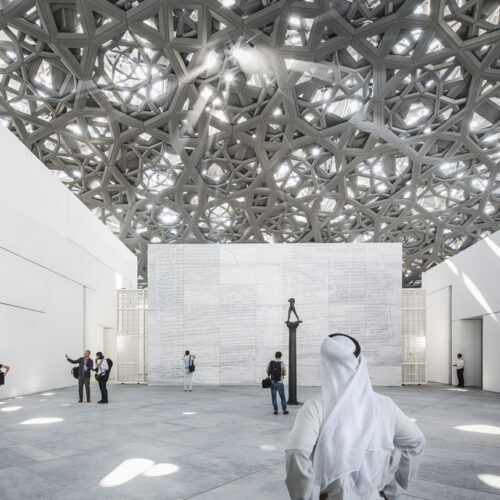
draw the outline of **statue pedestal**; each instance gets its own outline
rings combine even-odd
[[[289,368],[288,372],[289,382],[289,397],[287,403],[289,405],[299,405],[303,404],[297,400],[297,382],[296,359],[296,332],[299,325],[303,321],[285,321],[289,331]]]

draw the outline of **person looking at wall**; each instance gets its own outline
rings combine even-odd
[[[183,358],[184,368],[184,391],[192,391],[192,382],[193,374],[195,370],[194,360],[196,356],[192,354],[191,355],[189,350],[186,350]]]

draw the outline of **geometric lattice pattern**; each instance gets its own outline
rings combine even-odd
[[[191,2],[162,0],[0,0],[0,119],[139,256],[141,282],[146,283],[146,245],[161,242],[403,242],[405,285],[418,286],[421,272],[500,227],[500,28],[500,2],[496,0],[200,0]]]

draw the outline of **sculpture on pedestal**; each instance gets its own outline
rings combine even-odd
[[[292,313],[294,314],[297,320],[297,321],[301,322],[300,321],[295,308],[295,300],[294,298],[290,298],[288,301],[290,305],[289,304],[288,315],[287,323],[290,322],[290,318]]]
[[[289,301],[288,318],[286,322],[289,332],[289,398],[287,404],[290,405],[300,405],[297,399],[297,388],[296,365],[296,334],[298,326],[302,322],[299,318],[295,308],[295,299],[290,297]],[[296,321],[289,321],[292,313],[296,316]]]

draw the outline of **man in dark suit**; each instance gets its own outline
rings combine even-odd
[[[90,357],[90,350],[84,350],[84,356],[79,358],[75,360],[70,359],[66,353],[65,357],[70,363],[79,365],[78,370],[78,380],[79,402],[83,402],[83,386],[85,385],[86,392],[87,402],[90,403],[90,380],[91,372],[93,368],[93,361]]]

